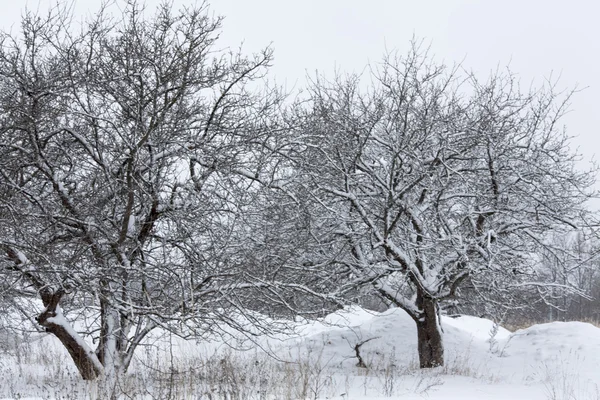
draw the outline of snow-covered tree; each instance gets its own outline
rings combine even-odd
[[[126,370],[139,343],[156,327],[200,334],[229,325],[243,330],[247,327],[239,317],[249,304],[255,312],[278,304],[289,312],[291,306],[278,297],[273,281],[282,282],[286,276],[275,263],[250,267],[243,255],[249,253],[242,240],[249,237],[248,212],[263,190],[274,190],[268,180],[275,173],[270,150],[282,98],[277,90],[261,89],[254,82],[263,77],[271,60],[270,50],[248,57],[236,52],[220,51],[215,45],[221,19],[211,17],[205,5],[175,13],[165,4],[149,19],[134,1],[126,3],[122,16],[114,20],[105,9],[83,26],[72,25],[69,13],[59,6],[46,17],[25,13],[20,35],[1,34],[0,53],[0,233],[2,279],[11,296],[40,297],[45,308],[37,315],[28,314],[65,345],[84,379],[94,379],[101,375],[112,377]],[[67,298],[77,307],[87,307],[87,315],[98,315],[100,320],[85,333],[93,334],[98,346],[93,350],[73,328],[60,307]],[[290,290],[302,289],[300,280],[295,278]],[[261,322],[247,313],[247,323]],[[261,292],[271,300],[261,302]],[[278,273],[265,269],[272,265]]]
[[[439,320],[439,303],[453,298],[465,279],[486,276],[482,281],[493,286],[495,274],[519,278],[528,269],[534,253],[552,231],[576,228],[581,223],[593,178],[592,173],[580,172],[574,167],[578,156],[570,151],[568,138],[558,122],[568,107],[569,93],[556,93],[554,86],[548,85],[522,92],[514,75],[497,73],[483,83],[471,75],[435,62],[416,46],[406,57],[388,57],[366,77],[339,78],[332,82],[319,78],[312,83],[310,110],[304,112],[304,124],[294,140],[295,150],[303,152],[297,178],[322,206],[317,226],[327,225],[338,239],[337,256],[344,267],[340,272],[351,274],[346,287],[370,287],[391,305],[404,309],[417,324],[420,366],[425,368],[443,365],[443,345]],[[534,285],[538,283],[523,281],[519,285]]]

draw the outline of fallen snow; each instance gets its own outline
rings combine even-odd
[[[492,330],[494,329],[494,322],[487,319],[464,315],[456,318],[442,317],[442,326],[451,326],[470,333],[473,337],[484,340],[489,340],[492,334]],[[496,340],[505,339],[511,335],[511,332],[501,326],[497,326],[498,330],[495,335]]]
[[[356,307],[351,307],[333,314],[318,322],[299,323],[295,335],[282,335],[258,340],[260,347],[268,349],[281,360],[308,365],[320,374],[311,379],[326,379],[321,393],[312,399],[367,400],[379,399],[482,400],[518,399],[533,400],[600,400],[600,329],[590,324],[577,322],[540,324],[512,333],[500,327],[494,332],[494,322],[470,316],[454,318],[442,317],[442,324],[447,366],[423,372],[417,369],[416,330],[413,320],[403,311],[394,309],[381,313],[372,312]],[[172,337],[168,339],[154,337],[164,357],[197,360],[223,352],[235,352],[217,340],[197,343]],[[354,346],[363,341],[360,352],[370,369],[357,368]],[[23,368],[33,371],[40,366],[25,365],[0,375],[0,388],[9,383],[2,381]],[[55,340],[47,336],[40,340],[40,349],[58,345]],[[250,352],[237,352],[237,356],[250,358],[263,350],[255,350]],[[4,354],[0,353],[0,365],[11,364]],[[146,363],[144,350],[140,349],[137,359]],[[168,351],[168,344],[174,344],[172,353]],[[30,394],[20,392],[25,399]]]
[[[286,342],[279,350],[279,354],[290,354],[291,358],[318,357],[332,367],[346,372],[354,371],[357,382],[361,380],[354,349],[355,344],[371,339],[361,346],[361,355],[371,369],[384,370],[392,366],[400,371],[407,371],[406,376],[401,377],[397,392],[404,399],[491,399],[570,399],[577,400],[600,399],[600,329],[588,323],[574,322],[559,322],[537,325],[512,333],[501,326],[493,333],[494,321],[470,316],[462,316],[457,318],[441,317],[446,355],[446,366],[424,374],[414,373],[418,358],[416,350],[416,328],[411,318],[399,308],[380,313],[369,312],[355,307],[337,313],[326,318],[324,322],[334,324],[313,323],[303,329],[303,336],[295,339],[295,343]],[[347,394],[329,399],[373,399],[396,398],[361,394],[357,388],[349,398]],[[435,384],[424,394],[412,389],[423,376]],[[381,389],[373,388],[373,392],[385,392]]]

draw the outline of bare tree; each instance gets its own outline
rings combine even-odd
[[[535,323],[559,320],[586,320],[595,319],[597,312],[598,251],[592,229],[583,230],[570,232],[566,235],[549,235],[532,256],[526,269],[496,269],[493,274],[483,274],[467,278],[457,294],[456,299],[446,304],[448,312],[482,316],[510,326],[522,326]]]
[[[257,301],[257,293],[263,287],[267,296],[273,296],[273,274],[263,270],[259,277],[242,259],[241,233],[248,218],[244,216],[263,189],[268,188],[274,165],[269,157],[282,99],[278,91],[248,85],[264,76],[272,58],[270,49],[247,58],[238,52],[220,51],[215,46],[221,20],[210,17],[205,5],[172,14],[169,4],[160,7],[151,19],[135,2],[127,2],[121,19],[111,20],[105,10],[79,28],[71,23],[69,13],[59,6],[46,17],[26,13],[20,37],[2,33],[0,51],[0,242],[4,255],[0,265],[11,296],[40,297],[45,308],[36,316],[37,322],[65,345],[84,379],[115,376],[128,368],[137,345],[156,327],[201,334],[227,324],[242,330],[247,326],[240,316],[250,300],[259,310],[271,303]],[[100,318],[86,331],[98,340],[94,351],[63,315],[63,297]],[[259,322],[248,314],[247,323]]]
[[[559,125],[559,119],[566,112],[570,93],[560,94],[550,85],[523,93],[513,75],[497,73],[484,83],[470,75],[434,62],[416,46],[405,58],[390,56],[370,73],[371,84],[356,76],[327,82],[320,78],[312,83],[310,109],[300,108],[306,122],[295,138],[296,151],[303,151],[297,178],[321,205],[320,225],[335,226],[331,230],[338,239],[337,250],[343,273],[350,275],[345,287],[370,287],[392,306],[400,307],[412,317],[417,325],[420,366],[424,368],[443,365],[443,346],[439,320],[439,303],[453,298],[464,281],[494,285],[494,276],[513,277],[513,287],[535,287],[539,282],[523,280],[538,247],[544,245],[548,232],[573,229],[581,224],[593,177],[592,172],[578,172],[575,167],[576,155],[569,150],[568,138]]]
[[[544,301],[538,305],[537,311],[541,313],[544,321],[566,320],[581,320],[594,318],[597,314],[597,304],[593,301],[596,294],[595,289],[598,279],[598,245],[595,236],[583,231],[567,237],[551,237],[548,245],[539,255],[540,261],[539,273],[545,281],[549,283],[547,290],[541,292]],[[564,290],[564,288],[572,288],[572,290]]]

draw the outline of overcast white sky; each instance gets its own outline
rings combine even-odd
[[[275,50],[274,76],[290,88],[297,84],[301,87],[307,73],[319,72],[332,73],[336,68],[347,71],[361,71],[367,62],[379,61],[386,48],[405,52],[413,35],[428,41],[434,54],[450,63],[463,61],[463,65],[481,75],[509,63],[512,71],[520,75],[524,83],[560,74],[563,87],[588,87],[573,99],[572,111],[564,120],[570,134],[576,136],[574,144],[588,161],[595,154],[600,154],[600,108],[600,1],[592,0],[303,0],[213,0],[211,8],[215,14],[225,16],[221,46],[236,46],[243,41],[248,52],[272,44]],[[55,1],[43,0],[3,0],[0,15],[0,26],[4,29],[17,26],[22,10],[27,4],[30,8],[45,8]],[[99,0],[75,0],[78,14],[97,7]],[[174,5],[192,4],[193,0],[176,0]],[[150,9],[160,0],[146,0]]]

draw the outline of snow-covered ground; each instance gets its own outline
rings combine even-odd
[[[372,313],[359,308],[350,308],[327,317],[324,321],[298,325],[298,334],[258,339],[261,349],[241,351],[232,349],[218,341],[197,343],[170,337],[157,338],[153,345],[140,350],[123,390],[132,398],[283,399],[399,399],[464,400],[505,399],[600,400],[600,329],[589,324],[576,322],[541,324],[512,333],[487,320],[474,317],[442,318],[447,365],[433,370],[421,371],[417,368],[416,329],[412,320],[401,310],[396,309],[381,313]],[[52,337],[41,337],[32,342],[0,350],[0,398],[87,398],[98,390],[94,385],[81,382],[68,357]],[[359,351],[368,368],[358,368],[355,346],[362,342]],[[272,353],[278,360],[265,356],[264,351]]]

